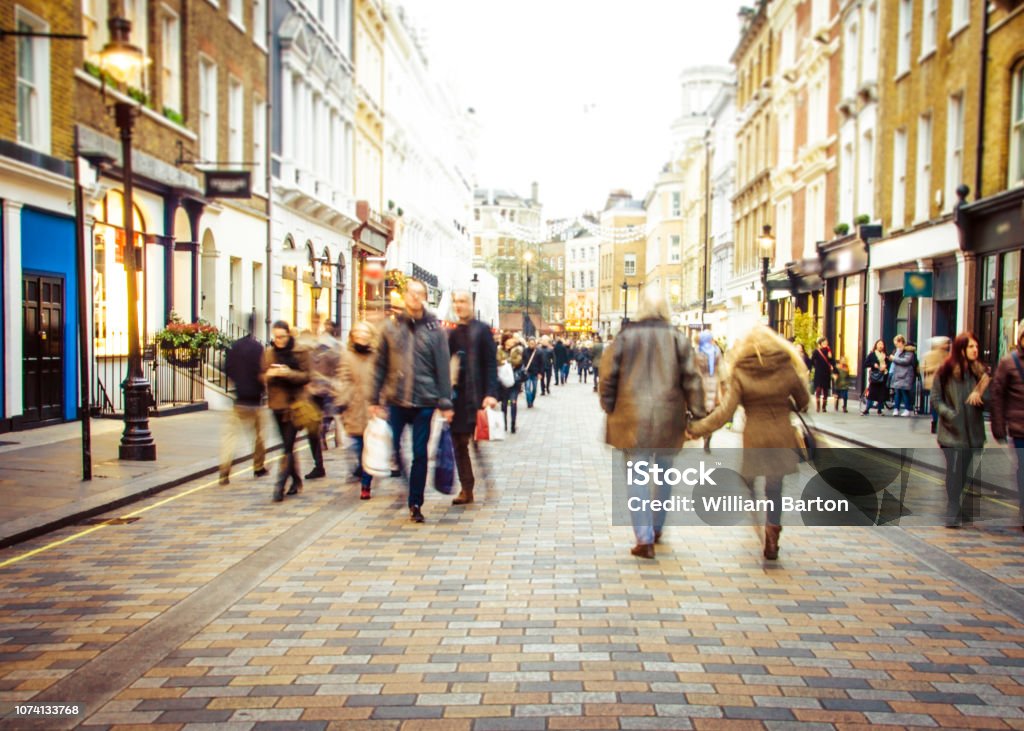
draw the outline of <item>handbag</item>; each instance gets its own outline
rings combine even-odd
[[[489,423],[485,409],[479,409],[476,414],[476,424],[474,438],[477,441],[486,441],[490,440],[490,436]]]
[[[504,417],[499,409],[484,409],[488,423],[489,440],[493,441],[501,441],[505,439]]]
[[[497,369],[497,376],[500,384],[505,388],[512,388],[516,383],[516,374],[510,363],[507,361]]]
[[[291,405],[290,414],[291,421],[294,426],[301,430],[318,431],[322,420],[322,413],[318,407],[311,401],[307,398],[301,398]]]
[[[883,383],[886,379],[886,375],[881,370],[875,369],[871,369],[869,375],[870,382],[875,383]]]
[[[390,475],[392,468],[393,441],[391,428],[386,420],[375,416],[369,422],[363,434],[363,448],[361,459],[363,471],[373,476],[386,477]]]
[[[443,494],[450,495],[454,491],[455,461],[454,446],[449,427],[446,423],[441,432],[436,453],[434,476],[434,488]]]
[[[791,404],[792,411],[796,418],[796,423],[794,424],[795,434],[798,446],[796,451],[801,461],[812,463],[816,457],[817,447],[817,443],[815,435],[800,412],[796,408],[795,404]]]

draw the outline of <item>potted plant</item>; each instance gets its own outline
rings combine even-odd
[[[834,234],[840,237],[845,236],[849,233],[850,227],[846,222],[840,222],[835,225],[833,229]]]
[[[856,217],[854,221],[856,225],[862,225],[870,223],[870,216],[867,214],[861,214]]]
[[[226,338],[216,327],[201,319],[193,323],[186,323],[179,316],[172,312],[170,321],[163,329],[156,333],[155,338],[167,361],[173,365],[184,367],[194,367],[200,362],[206,350],[212,346],[220,346],[226,344]]]

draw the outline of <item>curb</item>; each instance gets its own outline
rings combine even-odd
[[[0,550],[12,546],[96,516],[125,506],[197,479],[219,473],[219,460],[208,466],[158,478],[156,484],[146,484],[135,491],[124,494],[125,486],[115,487],[90,499],[78,502],[37,515],[12,521],[0,528],[4,533],[0,535]],[[254,452],[233,459],[232,466],[252,459]],[[265,449],[267,454],[283,449],[283,445],[278,443]],[[122,494],[111,499],[103,496],[111,492]],[[6,532],[11,525],[15,526],[11,532]],[[41,518],[41,523],[30,522]]]

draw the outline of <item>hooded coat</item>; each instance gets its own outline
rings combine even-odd
[[[730,374],[725,399],[710,415],[691,424],[688,430],[697,437],[709,435],[730,421],[737,407],[744,406],[746,420],[743,436],[744,455],[741,469],[745,480],[760,475],[770,478],[783,476],[796,471],[798,463],[796,433],[791,420],[792,401],[800,411],[805,410],[810,400],[807,384],[807,371],[789,343],[768,328],[762,326],[756,328],[742,341],[730,349]]]
[[[653,319],[638,321],[624,329],[605,353],[602,363],[599,390],[602,408],[607,414],[606,443],[618,449],[680,449],[683,445],[689,412],[699,417],[706,413],[701,379],[695,365],[692,347],[687,339],[666,321]]]
[[[902,351],[895,353],[892,358],[892,376],[891,385],[892,389],[913,390],[915,381],[917,360],[915,345],[907,344]]]
[[[341,354],[337,371],[337,392],[335,397],[337,405],[342,411],[341,418],[346,433],[352,436],[362,435],[368,424],[375,375],[377,352],[373,346],[369,346],[366,352],[359,352],[351,338],[346,348]]]

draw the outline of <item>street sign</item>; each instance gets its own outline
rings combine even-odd
[[[251,198],[251,171],[227,171],[221,170],[219,171],[204,171],[206,184],[205,197],[210,198]]]

